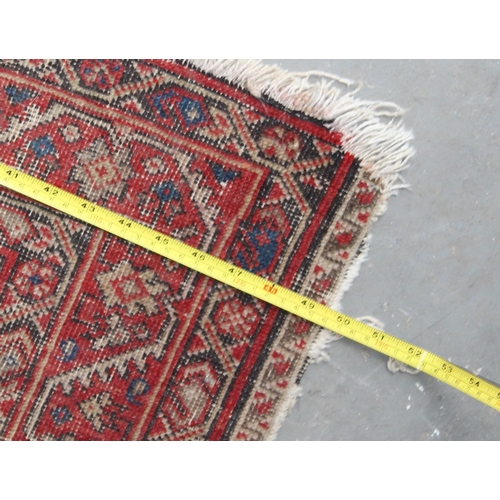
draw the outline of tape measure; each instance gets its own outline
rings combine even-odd
[[[244,269],[222,260],[115,212],[109,210],[87,200],[0,162],[0,185],[5,187],[135,244],[172,260],[302,318],[341,335],[417,369],[459,390],[479,401],[495,409],[500,411],[500,388],[482,378],[476,376],[464,369],[426,350],[390,335],[382,330],[376,329],[252,273]]]

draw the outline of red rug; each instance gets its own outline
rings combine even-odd
[[[0,160],[317,300],[334,305],[356,270],[367,229],[383,207],[388,193],[410,152],[404,130],[378,122],[375,104],[360,103],[327,85],[297,85],[298,77],[251,63],[103,60],[53,61],[3,61],[0,66]],[[320,328],[117,238],[0,188],[0,437],[10,440],[53,440],[266,439],[273,436],[297,392],[296,385],[318,341]]]

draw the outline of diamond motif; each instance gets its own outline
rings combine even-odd
[[[259,312],[251,305],[247,305],[243,303],[237,298],[225,302],[219,303],[214,315],[214,320],[219,334],[224,335],[228,335],[234,339],[238,340],[250,336],[253,330],[260,320]]]
[[[124,306],[130,314],[134,314],[138,312],[142,309],[148,314],[153,314],[157,312],[158,308],[154,296],[168,289],[168,286],[157,282],[156,275],[152,269],[147,269],[140,271],[135,270],[131,265],[129,261],[123,261],[114,268],[108,272],[100,274],[96,278],[100,286],[103,291],[106,302],[109,307],[116,305]]]
[[[38,260],[34,260],[29,262],[22,264],[17,271],[14,277],[13,282],[16,289],[19,294],[24,297],[30,297],[35,300],[39,300],[47,297],[52,294],[58,283],[59,279],[56,273],[52,267],[42,263]]]
[[[89,147],[80,151],[76,155],[81,168],[75,170],[74,177],[82,185],[87,196],[91,196],[93,199],[102,197],[107,193],[112,193],[120,197],[126,187],[126,181],[131,174],[131,169],[129,163],[130,152],[125,149],[121,149],[117,154],[113,154],[103,138],[98,138]]]

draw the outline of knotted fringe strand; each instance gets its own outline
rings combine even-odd
[[[322,121],[326,127],[342,134],[342,146],[357,157],[362,168],[381,186],[382,196],[373,215],[375,220],[386,211],[388,197],[397,194],[400,188],[409,188],[399,174],[407,167],[414,151],[410,144],[414,134],[404,128],[401,118],[405,110],[394,103],[381,101],[365,101],[355,97],[361,86],[349,91],[355,82],[320,71],[294,73],[283,70],[277,66],[266,65],[257,60],[204,60],[192,59],[185,61],[203,71],[225,79],[259,97],[265,95],[289,109],[301,112],[311,117]],[[357,255],[349,265],[336,290],[332,292],[327,302],[332,309],[339,309],[342,296],[347,291],[358,274],[361,264],[366,260],[371,237],[369,234],[361,245]],[[274,439],[285,418],[302,392],[298,384],[292,384],[283,398],[267,438]],[[309,349],[308,358],[311,363],[329,359],[326,349],[329,343],[341,337],[327,330],[322,330]],[[376,319],[368,317],[357,318],[375,325]],[[316,82],[311,82],[311,77],[322,78]]]

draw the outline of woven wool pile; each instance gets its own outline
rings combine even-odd
[[[313,84],[306,78],[252,61],[29,60],[0,63],[0,161],[81,196],[318,301],[334,307],[358,270],[370,224],[381,214],[412,151],[408,144],[411,135],[398,124],[380,118],[400,111],[383,103],[363,103],[330,81]],[[318,327],[170,261],[0,187],[0,438],[11,440],[259,440],[272,438],[297,394],[298,381],[310,358],[316,356],[330,335]]]

